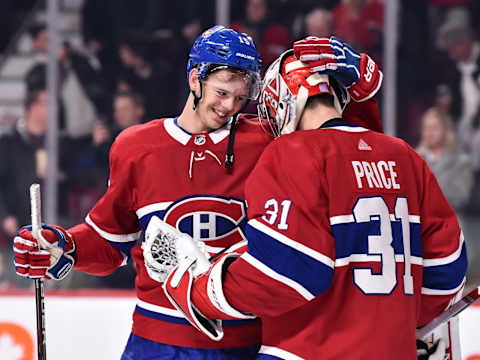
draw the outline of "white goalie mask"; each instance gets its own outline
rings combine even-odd
[[[325,93],[333,96],[336,110],[341,114],[350,100],[350,96],[345,88],[333,78],[319,73],[311,73],[307,65],[296,58],[292,50],[288,50],[273,62],[267,70],[259,100],[258,111],[259,121],[266,132],[275,137],[293,132],[296,130],[305,106],[309,97]]]

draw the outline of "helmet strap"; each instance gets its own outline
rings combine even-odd
[[[196,110],[199,102],[202,97],[203,93],[203,88],[202,83],[199,79],[200,91],[200,96],[197,96],[195,92],[196,91],[191,90],[191,92],[193,96],[194,100],[193,101],[193,107],[192,105],[193,110]]]
[[[237,113],[232,117],[232,121],[230,125],[230,129],[229,138],[226,155],[225,164],[225,168],[229,171],[231,171],[233,166],[234,158],[234,145],[236,130],[236,124],[238,116],[239,113]]]

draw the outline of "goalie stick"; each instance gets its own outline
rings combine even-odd
[[[417,338],[422,339],[427,336],[433,331],[440,325],[446,322],[457,315],[475,302],[480,299],[480,287],[476,287],[476,288],[466,295],[461,300],[454,304],[431,321],[422,327],[418,328],[416,332]]]
[[[36,311],[37,333],[37,352],[38,360],[46,360],[46,350],[45,327],[45,318],[44,295],[44,284],[43,279],[35,279],[35,289]],[[33,236],[38,240],[40,239],[41,221],[41,209],[40,188],[40,184],[32,184],[30,187],[30,192],[31,212],[32,230]]]

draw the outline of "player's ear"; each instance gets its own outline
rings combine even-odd
[[[198,93],[200,90],[200,80],[198,70],[195,68],[191,70],[189,74],[189,84],[190,88],[193,92]]]

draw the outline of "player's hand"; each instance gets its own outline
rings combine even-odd
[[[75,250],[75,244],[71,235],[64,229],[58,226],[52,225],[42,225],[42,229],[38,241],[33,235],[31,226],[21,228],[14,239],[14,246],[13,244],[16,271],[18,275],[33,279],[49,279],[60,280],[66,277],[71,270],[75,262],[73,254]]]
[[[359,102],[364,101],[374,96],[380,87],[382,82],[383,76],[376,63],[365,53],[360,54],[350,46],[339,39],[333,36],[329,38],[322,38],[311,36],[295,42],[293,48],[296,57],[309,66],[311,72],[317,72],[330,75],[342,83],[348,90],[353,100]]]
[[[445,342],[441,339],[432,346],[430,346],[425,342],[421,340],[417,339],[417,360],[441,360],[445,359],[446,351],[446,347]]]

